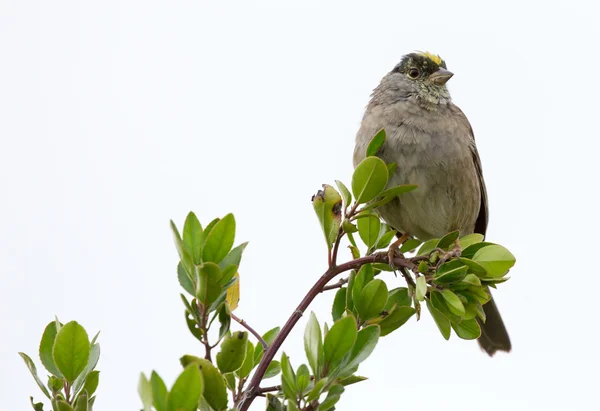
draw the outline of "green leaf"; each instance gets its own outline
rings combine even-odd
[[[150,382],[142,372],[138,382],[138,393],[142,402],[143,406],[143,411],[152,411],[153,396],[152,391],[152,387]]]
[[[397,168],[397,164],[394,162],[387,164],[388,174],[388,178],[390,178],[394,175]]]
[[[316,213],[326,240],[327,245],[330,250],[337,237],[341,223],[342,211],[342,199],[340,195],[332,186],[323,183],[323,190],[319,190],[312,198],[313,207]]]
[[[361,268],[358,274],[354,278],[352,282],[352,295],[353,307],[355,308],[358,300],[360,299],[360,295],[365,285],[372,281],[374,277],[374,272],[373,268],[371,264],[364,264]],[[350,282],[349,285],[350,288]]]
[[[347,361],[344,365],[344,369],[351,369],[358,366],[361,363],[372,353],[377,343],[381,333],[379,325],[370,325],[358,331],[356,341],[351,351]]]
[[[239,266],[241,262],[242,255],[244,251],[248,244],[248,242],[245,242],[233,248],[227,255],[219,264],[220,268],[224,270],[231,266]]]
[[[380,236],[375,247],[375,249],[382,249],[388,247],[391,241],[394,237],[396,233],[395,230],[390,230]]]
[[[243,363],[241,367],[235,373],[238,378],[242,379],[247,377],[250,373],[254,367],[253,354],[254,356],[254,346],[252,342],[248,341],[246,347],[246,355]]]
[[[346,386],[350,385],[367,380],[368,378],[366,377],[353,375],[351,376],[343,379],[339,381],[341,385]]]
[[[236,226],[234,217],[232,214],[228,214],[215,224],[214,227],[207,236],[202,251],[202,257],[203,261],[208,262],[220,263],[227,255],[231,249],[234,243]]]
[[[439,243],[439,239],[431,239],[422,244],[417,253],[417,256],[421,256],[430,254],[437,246],[438,241]]]
[[[60,400],[58,401],[57,402],[57,411],[73,411],[73,410],[72,406],[67,403],[67,402]]]
[[[479,242],[468,246],[461,251],[461,257],[465,258],[472,259],[476,252],[483,248],[487,247],[491,245],[495,245],[494,243],[486,242]]]
[[[427,293],[427,284],[426,279],[424,276],[420,276],[417,278],[416,285],[416,298],[419,302],[424,300]]]
[[[181,261],[185,269],[189,273],[193,273],[193,259],[191,255],[189,250],[188,250],[183,242],[179,232],[174,222],[171,219],[170,224],[174,239],[175,245]]]
[[[332,317],[334,322],[341,318],[345,311],[346,307],[346,296],[347,288],[343,287],[336,292],[332,308]]]
[[[394,305],[401,306],[411,306],[412,300],[409,295],[408,288],[404,287],[400,287],[389,291],[387,302],[383,310],[390,311]]]
[[[474,274],[467,274],[463,280],[462,279],[462,283],[463,283],[476,286],[481,286],[481,282],[479,278]]]
[[[229,309],[228,304],[224,304],[220,309],[218,315],[220,325],[219,330],[218,341],[222,340],[229,331],[231,322],[231,313]]]
[[[168,411],[193,411],[197,409],[199,400],[203,393],[204,387],[202,376],[198,367],[196,364],[189,364],[179,376],[167,396]]]
[[[474,318],[469,320],[464,320],[459,323],[452,323],[452,327],[456,333],[461,339],[470,340],[479,338],[481,334],[481,330],[478,323]]]
[[[280,327],[275,327],[265,333],[262,337],[265,342],[269,345],[273,342],[280,330]],[[254,354],[254,365],[257,366],[262,358],[264,353],[264,349],[262,345],[258,344],[255,349]]]
[[[301,364],[298,368],[296,374],[296,380],[297,390],[300,395],[303,395],[309,385],[310,381],[310,372],[308,368],[305,364]]]
[[[248,336],[247,332],[238,331],[232,334],[231,336],[224,339],[221,345],[221,351],[217,354],[216,359],[219,370],[223,373],[233,372],[239,369],[242,365],[244,361],[246,353],[246,345]]]
[[[316,378],[320,376],[323,365],[323,343],[320,325],[313,311],[311,313],[304,334],[304,346],[306,355],[310,366]]]
[[[165,384],[161,377],[153,370],[150,380],[152,389],[153,399],[153,404],[157,411],[167,411],[168,403],[168,392]]]
[[[46,396],[46,397],[50,399],[51,397],[47,389],[44,385],[43,383],[38,376],[36,367],[34,363],[29,356],[24,353],[20,352],[19,353],[19,354],[23,359],[26,365],[33,377],[36,382],[42,391]]]
[[[63,379],[52,375],[50,375],[48,379],[48,381],[47,385],[51,392],[54,394],[61,392],[64,388],[64,383]]]
[[[409,306],[402,306],[396,308],[392,313],[384,318],[379,324],[381,331],[380,337],[382,337],[389,334],[397,329],[407,322],[415,313],[415,309]]]
[[[40,359],[45,368],[52,374],[57,377],[62,378],[62,375],[54,363],[52,355],[52,351],[54,344],[55,338],[57,333],[56,322],[52,320],[46,327],[43,333],[42,338],[40,343],[39,352]]]
[[[368,146],[366,151],[366,155],[367,157],[371,156],[375,156],[384,143],[386,138],[386,133],[384,129],[380,129],[376,134],[371,140]]]
[[[463,304],[457,295],[448,289],[444,289],[441,294],[446,302],[448,307],[452,313],[456,315],[461,316],[465,314],[465,309]]]
[[[210,306],[220,295],[222,291],[222,287],[220,283],[223,273],[217,264],[210,262],[206,262],[199,267],[198,274],[199,274],[198,291],[196,296],[201,303],[206,306]]]
[[[90,345],[87,333],[84,328],[75,321],[71,321],[63,326],[57,334],[53,348],[53,359],[58,369],[69,383],[73,383],[77,377],[86,367],[90,354]]]
[[[377,216],[373,215],[369,215],[368,217],[362,218],[357,220],[357,224],[359,235],[366,246],[370,248],[376,244],[379,235],[381,224],[380,220]]]
[[[515,263],[516,259],[509,250],[499,245],[490,245],[477,251],[473,257],[473,260],[484,267],[489,277],[503,277]]]
[[[283,406],[283,405],[279,399],[275,396],[271,394],[267,394],[266,397],[267,402],[267,406],[266,411],[286,411]]]
[[[32,406],[34,409],[34,411],[43,411],[44,404],[40,402],[36,403],[34,403],[33,398],[34,397],[30,397],[30,401]]]
[[[203,397],[212,409],[220,411],[226,408],[228,403],[228,397],[224,378],[210,361],[198,357],[195,361],[201,371],[204,388]]]
[[[388,292],[386,284],[382,280],[374,279],[365,286],[361,292],[358,301],[354,302],[361,320],[365,321],[378,315],[383,311],[388,297]]]
[[[334,409],[334,405],[339,401],[341,395],[344,391],[344,387],[340,384],[337,384],[330,387],[328,393],[327,397],[323,400],[319,406],[319,411],[325,411]]]
[[[296,378],[295,374],[288,357],[285,353],[282,353],[281,361],[282,383],[282,390],[286,398],[292,400],[296,399],[297,386],[296,385]]]
[[[467,274],[468,268],[464,263],[459,260],[453,260],[443,264],[439,267],[435,276],[434,281],[438,284],[448,284],[460,281],[465,278]]]
[[[455,241],[459,238],[459,233],[458,231],[454,231],[447,234],[438,241],[437,247],[443,249],[443,250],[447,250],[455,245]]]
[[[307,398],[307,402],[311,402],[319,398],[325,387],[328,381],[327,377],[322,379],[318,380],[314,385]]]
[[[88,397],[87,393],[83,393],[78,396],[76,401],[74,411],[88,411]]]
[[[236,379],[233,373],[226,373],[228,374],[224,374],[225,381],[228,389],[233,391],[237,389],[236,383]]]
[[[203,233],[202,226],[194,213],[190,212],[185,220],[183,232],[183,242],[187,248],[187,249],[191,251],[191,255],[193,259],[194,264],[200,264],[201,260]]]
[[[338,362],[352,349],[357,337],[357,330],[356,319],[352,316],[347,316],[335,322],[325,338],[324,345],[324,356],[326,364],[334,364]]]
[[[459,239],[460,246],[463,250],[473,244],[483,242],[484,238],[485,237],[481,234],[477,233],[472,233],[474,234],[470,234],[463,237]]]
[[[480,264],[470,259],[460,257],[459,260],[460,261],[468,267],[468,272],[472,273],[481,278],[486,277],[487,273],[484,267]]]
[[[335,180],[335,182],[338,188],[342,198],[344,208],[345,208],[349,207],[352,201],[352,196],[349,190],[341,181],[337,180]]]
[[[366,157],[355,169],[352,179],[352,191],[356,200],[360,204],[364,204],[378,196],[386,187],[388,180],[388,169],[385,163],[379,157]]]
[[[96,366],[99,360],[100,354],[100,345],[96,343],[90,346],[90,354],[85,369],[79,375],[75,380],[73,384],[73,393],[79,393],[84,384],[86,379],[88,375]]]
[[[435,308],[430,300],[427,300],[426,303],[429,310],[439,330],[443,337],[447,340],[450,338],[451,328],[450,322],[448,318],[440,311],[436,308]]]
[[[348,278],[348,290],[346,294],[346,306],[347,310],[352,311],[354,308],[353,293],[356,275],[356,271],[355,270],[351,270],[349,275]],[[362,291],[362,285],[359,290]],[[360,293],[359,291],[358,296]]]
[[[405,253],[412,251],[421,245],[422,243],[420,240],[416,239],[409,238],[404,242],[400,248],[400,252]]]
[[[89,373],[86,378],[84,383],[83,390],[87,392],[88,396],[92,396],[95,392],[98,386],[99,382],[99,375],[100,371],[94,370]]]
[[[274,377],[278,375],[281,371],[281,366],[279,361],[273,360],[272,360],[267,369],[263,378],[263,380],[265,379]]]
[[[193,296],[195,295],[195,287],[194,283],[180,261],[178,264],[177,269],[178,280],[182,288],[186,291]]]

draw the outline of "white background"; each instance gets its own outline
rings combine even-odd
[[[339,410],[587,410],[597,408],[598,310],[596,301],[598,208],[597,198],[600,74],[598,11],[594,2],[450,2],[446,1],[332,2],[303,1],[291,2],[124,1],[74,2],[0,1],[0,325],[0,393],[2,411],[30,409],[28,395],[43,398],[16,351],[26,351],[39,363],[37,349],[42,330],[55,314],[63,321],[78,320],[93,334],[99,329],[102,349],[97,410],[138,410],[141,406],[136,390],[139,373],[156,369],[170,385],[180,370],[179,355],[202,352],[185,327],[175,270],[177,258],[168,226],[171,217],[181,226],[188,210],[194,210],[203,223],[232,211],[238,222],[237,243],[250,240],[241,268],[242,301],[237,313],[261,331],[283,323],[326,266],[325,245],[309,199],[322,183],[351,179],[354,136],[371,91],[404,54],[417,49],[439,52],[455,75],[448,85],[455,101],[467,114],[475,130],[489,193],[490,213],[489,240],[506,245],[519,259],[510,279],[495,295],[513,341],[513,353],[489,358],[471,341],[443,340],[428,315],[383,340],[359,372],[371,379],[348,389],[338,406]],[[303,318],[284,346],[295,367],[305,360],[302,346]],[[311,306],[321,320],[330,320],[331,294],[325,294]],[[260,398],[252,409],[264,409]]]

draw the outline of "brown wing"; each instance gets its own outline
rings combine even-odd
[[[479,183],[481,197],[481,201],[479,213],[475,223],[474,232],[485,236],[488,223],[488,208],[487,193],[482,171],[482,167],[475,141],[473,130],[468,120],[465,115],[459,107],[453,104],[451,106],[458,114],[468,128],[471,139],[471,145],[470,145],[472,156],[476,171]]]

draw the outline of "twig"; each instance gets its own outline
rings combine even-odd
[[[336,283],[323,287],[322,292],[340,288],[345,284],[349,281],[348,280],[347,278],[342,278],[344,279],[341,279]]]
[[[329,282],[338,275],[349,270],[358,269],[366,264],[373,263],[385,263],[389,264],[389,258],[386,253],[380,253],[356,259],[338,266],[331,266],[319,279],[313,286],[294,311],[265,353],[254,374],[245,392],[244,398],[241,403],[239,409],[241,411],[247,411],[258,393],[259,385],[268,367],[278,350],[310,304]],[[409,259],[395,257],[392,263],[397,267],[414,268],[415,264]]]
[[[265,350],[268,348],[268,344],[266,342],[259,333],[255,331],[245,320],[241,319],[235,315],[236,314],[231,313],[231,318],[235,321],[237,322],[249,331],[261,344]]]
[[[258,390],[258,394],[263,394],[268,392],[279,391],[283,388],[282,387],[281,385],[275,385],[277,386],[259,387]]]

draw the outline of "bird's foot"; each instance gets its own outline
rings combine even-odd
[[[390,267],[395,270],[399,268],[395,266],[394,261],[395,257],[398,256],[404,257],[403,256],[399,249],[402,244],[409,238],[408,234],[404,233],[395,241],[389,246],[387,254]]]
[[[456,239],[454,243],[454,247],[450,250],[449,251],[444,253],[440,258],[437,264],[437,267],[441,266],[441,265],[447,261],[452,258],[456,258],[460,257],[462,252],[462,248],[460,245],[459,239]]]

